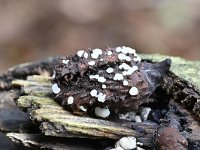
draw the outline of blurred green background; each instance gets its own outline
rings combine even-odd
[[[184,57],[188,59],[195,60],[200,59],[200,0],[95,0],[19,0],[0,0],[0,72],[4,71],[8,68],[16,64],[45,58],[51,56],[65,55],[75,53],[78,49],[89,48],[103,48],[106,46],[113,47],[125,45],[135,48],[139,53],[158,53]]]

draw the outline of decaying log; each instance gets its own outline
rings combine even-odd
[[[36,76],[28,77],[28,80],[16,80],[12,82],[16,86],[22,86],[26,95],[20,97],[17,101],[17,106],[23,109],[31,109],[32,111],[30,115],[31,119],[36,122],[39,122],[41,131],[47,136],[64,137],[73,137],[96,138],[101,138],[105,137],[113,139],[118,139],[124,136],[133,136],[137,137],[139,142],[143,142],[144,146],[151,147],[153,146],[154,137],[153,135],[159,125],[151,123],[134,123],[134,122],[122,124],[114,122],[87,117],[75,116],[69,112],[65,110],[50,97],[47,96],[52,94],[50,90],[45,90],[50,88],[48,83],[50,78],[46,77]],[[186,116],[188,122],[189,120],[188,127],[192,132],[188,134],[189,146],[194,145],[196,142],[198,146],[200,136],[194,133],[199,130],[198,122],[194,120],[194,116],[190,113],[182,106],[176,102],[173,101],[169,104],[178,108],[178,111]],[[177,121],[180,121],[180,116],[177,116]],[[40,88],[37,88],[38,83]],[[26,90],[27,87],[31,90]],[[171,113],[172,109],[168,112]],[[165,119],[171,119],[170,117]]]
[[[39,125],[45,139],[51,136],[56,136],[51,138],[56,140],[60,138],[68,140],[68,137],[85,137],[89,138],[93,137],[97,137],[101,138],[107,136],[108,138],[117,139],[123,136],[129,135],[137,137],[138,141],[144,143],[145,146],[150,147],[154,147],[153,142],[154,139],[153,134],[156,130],[158,125],[154,124],[140,123],[142,124],[133,123],[125,124],[86,117],[81,117],[75,116],[65,110],[56,103],[53,100],[51,96],[51,84],[49,81],[50,77],[38,76],[29,76],[34,75],[44,74],[52,75],[53,71],[53,64],[58,60],[57,58],[53,59],[51,58],[44,63],[42,62],[32,64],[20,65],[11,70],[7,73],[0,76],[0,90],[10,90],[11,86],[11,81],[13,86],[22,87],[22,91],[24,92],[24,96],[22,96],[17,100],[17,105],[23,109],[31,112],[30,116],[36,125]],[[200,62],[194,62],[186,61],[180,58],[174,57],[170,57],[172,60],[171,72],[165,77],[165,81],[161,88],[162,88],[163,96],[169,97],[172,105],[178,108],[177,122],[178,120],[181,125],[181,130],[178,131],[187,139],[189,144],[187,149],[192,150],[200,149],[200,127],[198,122],[200,111],[200,92],[200,82],[199,78],[200,72]],[[160,61],[166,58],[166,56],[154,55],[142,55],[142,58],[149,61]],[[20,134],[10,134],[16,139],[22,139]],[[23,134],[28,136],[31,134],[24,132]],[[31,140],[37,142],[37,138]],[[91,133],[95,130],[94,134]],[[169,108],[169,114],[171,111]],[[13,131],[19,131],[18,129]],[[37,147],[42,145],[39,144]],[[51,143],[47,143],[47,145]]]
[[[46,89],[51,89],[48,86],[48,80],[42,80],[41,76],[33,76],[28,78],[28,80],[18,80],[12,81],[13,85],[18,86],[22,86],[24,90],[25,94],[29,94],[26,96],[21,96],[17,101],[17,106],[23,109],[32,109],[30,116],[33,121],[40,123],[40,128],[44,134],[48,136],[65,137],[80,137],[99,138],[103,138],[118,139],[125,136],[133,136],[137,137],[139,141],[143,143],[146,146],[151,146],[152,142],[153,134],[157,127],[157,124],[151,123],[130,123],[131,125],[108,121],[107,120],[95,119],[90,117],[80,116],[76,116],[65,110],[52,99],[47,96],[52,94],[51,90],[47,91]],[[40,88],[36,88],[38,84]],[[25,89],[30,88],[30,91]],[[139,131],[138,126],[140,129]],[[40,80],[40,82],[37,81]]]

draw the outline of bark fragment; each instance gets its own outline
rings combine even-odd
[[[165,75],[169,70],[171,64],[171,60],[167,59],[159,63],[150,63],[143,61],[142,62],[134,61],[136,54],[123,54],[123,52],[118,52],[117,48],[108,48],[102,51],[101,49],[102,53],[97,60],[92,57],[94,51],[90,50],[83,52],[88,54],[88,58],[81,57],[77,54],[60,59],[58,64],[55,67],[55,73],[56,71],[55,79],[53,82],[59,90],[60,92],[56,93],[55,100],[58,102],[68,110],[73,112],[75,114],[89,114],[97,107],[107,107],[113,112],[119,110],[137,110],[139,106],[143,104],[148,102],[149,97],[162,82],[162,80]],[[121,55],[130,58],[129,62],[128,60],[120,59]],[[85,112],[80,109],[81,106],[87,109]],[[128,84],[122,85],[124,80],[128,82]],[[73,102],[68,102],[69,98],[73,98]],[[110,55],[106,55],[109,51],[113,53]],[[103,83],[107,87],[103,89],[102,87]],[[107,71],[107,69],[112,69],[112,72]],[[89,63],[91,62],[95,63],[92,65]],[[95,89],[96,93],[92,93]],[[131,70],[135,67],[134,71]],[[129,74],[128,72],[132,72]]]

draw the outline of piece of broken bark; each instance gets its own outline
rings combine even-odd
[[[137,110],[139,106],[145,103],[148,103],[149,97],[162,82],[162,80],[165,75],[169,70],[171,64],[171,60],[167,59],[159,63],[149,63],[144,61],[140,62],[139,57],[133,48],[122,46],[124,47],[111,48],[107,48],[104,50],[98,49],[88,50],[86,51],[82,50],[77,52],[77,54],[70,56],[66,56],[66,58],[61,58],[55,66],[55,77],[52,88],[54,93],[56,94],[55,99],[58,102],[66,109],[78,115],[85,114],[89,115],[97,109],[104,108],[111,113],[115,112],[119,110],[121,111],[125,110],[126,111]],[[103,118],[110,117],[108,115]],[[94,113],[98,116],[100,114]]]

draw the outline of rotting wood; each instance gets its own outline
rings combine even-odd
[[[166,88],[168,94],[169,94],[173,92],[176,92],[172,94],[175,95],[171,98],[180,98],[180,94],[179,96],[178,93],[186,94],[186,98],[185,96],[184,99],[175,99],[178,103],[175,102],[174,105],[179,105],[182,106],[180,108],[180,109],[185,110],[185,108],[189,111],[189,116],[188,114],[187,120],[193,119],[194,120],[190,122],[191,124],[189,129],[193,132],[187,136],[189,137],[187,138],[189,142],[193,143],[193,145],[189,144],[189,149],[198,149],[200,145],[199,130],[199,124],[196,120],[198,119],[192,114],[193,110],[196,114],[197,117],[199,114],[199,91],[200,87],[199,80],[198,81],[199,77],[198,67],[200,66],[198,62],[192,62],[186,61],[182,59],[174,57],[170,57],[172,58],[172,66],[171,70],[173,73],[170,73],[170,82],[166,77],[166,82],[164,83],[172,83],[171,86],[173,86],[174,82],[173,82],[175,78],[176,80],[176,89],[179,89],[180,91],[173,90],[169,90],[169,89],[173,89],[173,87],[166,87],[170,84],[166,84],[164,88]],[[8,85],[6,86],[3,84],[4,89],[10,89],[7,87],[11,87],[11,84],[10,84],[13,79],[25,79],[29,73],[23,72],[24,73],[21,78],[19,72],[18,76],[10,76],[9,80],[0,77],[1,83],[2,83],[2,80],[6,82],[3,82],[4,83]],[[153,60],[158,61],[162,60],[167,57],[166,56],[154,55],[143,55],[143,59],[144,58],[151,61]],[[9,74],[13,74],[11,70]],[[46,93],[43,95],[47,95],[50,93]],[[181,104],[187,107],[185,107],[180,105]],[[25,67],[29,68],[29,65]],[[52,72],[51,68],[49,71]],[[174,73],[174,75],[175,76],[171,76],[173,74]],[[53,64],[49,64],[47,65],[51,65]],[[35,74],[39,74],[41,73],[37,73]],[[55,107],[53,106],[53,108],[57,108]],[[38,107],[37,105],[34,106]],[[23,68],[23,66],[20,67]],[[33,95],[35,94],[34,92]]]
[[[75,116],[69,112],[63,109],[63,107],[57,104],[53,99],[47,96],[52,94],[51,89],[43,95],[39,94],[34,88],[34,92],[28,92],[24,89],[28,87],[31,88],[36,87],[39,83],[41,94],[47,86],[45,86],[51,81],[47,80],[41,80],[43,78],[38,76],[34,76],[32,77],[27,77],[32,81],[26,80],[27,81],[17,80],[12,82],[17,86],[22,86],[26,95],[24,96],[20,96],[16,102],[18,106],[24,110],[27,109],[31,109],[30,118],[34,121],[40,123],[40,128],[44,134],[48,136],[65,137],[74,137],[97,138],[105,138],[118,139],[125,136],[133,136],[137,137],[139,142],[142,142],[145,146],[150,147],[152,146],[153,134],[157,127],[157,124],[151,123],[131,123],[131,125],[128,123],[121,123],[113,122],[105,120],[82,116]],[[138,131],[138,125],[141,128]],[[41,82],[38,82],[38,79],[40,79]],[[42,85],[46,85],[42,88]]]
[[[51,95],[51,91],[49,91],[45,94],[41,96],[41,94],[37,94],[37,92],[30,94],[30,92],[24,92],[29,95],[18,97],[17,104],[19,108],[26,109],[32,109],[30,116],[33,121],[40,123],[40,128],[44,134],[48,136],[63,137],[80,137],[95,138],[99,137],[100,138],[105,137],[113,139],[118,139],[124,136],[134,136],[138,138],[138,140],[148,147],[152,147],[153,143],[153,135],[156,130],[158,125],[150,123],[151,124],[145,123],[136,123],[132,122],[127,124],[121,124],[113,122],[97,119],[86,117],[74,116],[69,112],[65,110],[51,98],[46,95]],[[32,87],[32,82],[34,82],[34,86],[37,87],[37,78],[43,78],[41,77],[35,76],[36,78],[32,77],[28,77],[31,78],[30,85],[28,79],[26,82],[16,81],[13,83],[19,83],[15,85],[21,86]],[[199,125],[192,123],[190,129],[195,131],[190,135],[188,137],[190,143],[199,142],[199,136],[195,134],[196,128]],[[192,114],[188,114],[188,120],[194,120]],[[40,86],[47,82],[51,82],[48,80],[39,82]],[[173,102],[173,105],[179,107],[179,105],[177,102]],[[181,110],[184,111],[183,114],[188,111],[182,107]],[[43,91],[42,87],[40,90]]]

